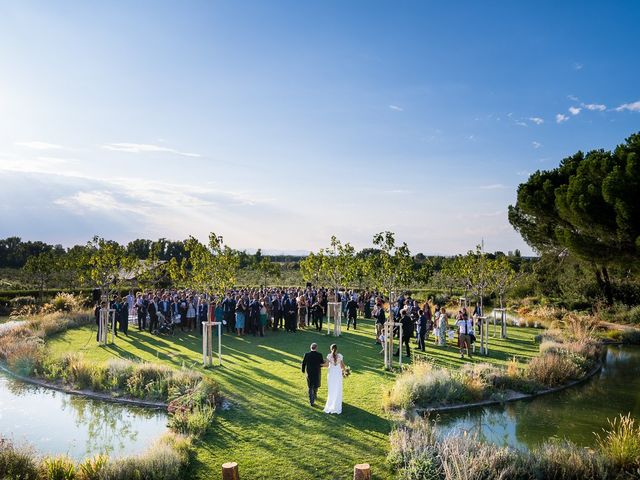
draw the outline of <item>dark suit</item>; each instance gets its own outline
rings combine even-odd
[[[148,305],[147,310],[149,317],[150,322],[149,323],[149,332],[157,331],[158,327],[158,321],[157,308],[155,302],[151,301]]]
[[[313,406],[317,395],[317,391],[321,384],[321,368],[324,363],[323,355],[316,351],[309,351],[304,356],[302,363],[302,372],[307,374],[308,391],[310,404]]]
[[[347,302],[346,306],[347,312],[347,328],[348,330],[352,321],[353,323],[354,330],[356,329],[357,313],[357,302],[352,299]]]

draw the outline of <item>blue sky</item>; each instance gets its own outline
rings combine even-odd
[[[84,242],[95,234],[125,242],[138,237],[183,239],[190,234],[203,238],[210,230],[222,235],[233,248],[284,251],[314,250],[327,244],[333,234],[359,248],[369,246],[374,232],[391,230],[415,252],[452,254],[466,252],[484,239],[488,250],[530,250],[507,222],[506,207],[514,202],[517,185],[538,169],[554,168],[562,158],[579,150],[613,147],[640,128],[639,4],[635,2],[419,2],[342,1],[62,2],[2,1],[0,11],[0,237],[14,235],[68,245]]]

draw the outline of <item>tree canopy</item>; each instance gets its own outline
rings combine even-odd
[[[592,266],[598,282],[609,304],[612,300],[608,268],[614,266],[635,271],[640,264],[640,198],[638,194],[640,183],[640,133],[633,135],[613,151],[595,150],[585,154],[579,152],[563,160],[557,168],[547,171],[537,171],[524,183],[519,186],[516,205],[509,207],[509,221],[531,247],[541,253],[570,254]]]

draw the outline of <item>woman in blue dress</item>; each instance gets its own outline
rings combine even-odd
[[[246,302],[244,297],[237,302],[236,308],[236,314],[235,318],[236,322],[235,326],[238,337],[244,334],[245,321],[247,312],[247,307]]]

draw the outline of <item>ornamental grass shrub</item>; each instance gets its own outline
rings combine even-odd
[[[467,402],[477,397],[477,391],[469,384],[465,383],[462,376],[447,369],[437,367],[426,361],[415,361],[400,374],[392,388],[386,392],[383,398],[383,402],[386,409],[407,409],[417,406],[440,405]]]
[[[172,480],[187,478],[188,467],[194,455],[191,439],[182,435],[169,432],[160,437],[145,453],[135,456],[113,459],[100,455],[77,464],[66,456],[39,458],[32,449],[17,447],[8,440],[0,439],[0,478],[16,480]]]
[[[0,437],[0,478],[7,479],[38,480],[39,476],[39,467],[35,457],[35,452],[31,449],[23,447],[19,447],[9,440]]]
[[[612,420],[608,419],[608,428],[604,429],[602,434],[596,434],[598,446],[605,456],[615,465],[622,470],[635,473],[640,477],[640,425],[636,424],[635,420],[630,413],[626,415],[621,415]]]
[[[73,388],[82,390],[89,389],[99,392],[107,392],[116,397],[128,397],[146,400],[167,402],[175,398],[201,391],[205,389],[214,389],[217,398],[219,390],[216,382],[211,379],[204,380],[200,373],[184,369],[177,370],[162,364],[143,362],[138,362],[122,359],[115,359],[102,363],[97,363],[86,360],[80,353],[68,353],[59,357],[42,361],[40,368],[37,374],[46,379],[60,382]]]
[[[625,470],[610,461],[605,452],[579,447],[569,441],[548,442],[528,452],[482,442],[470,435],[451,435],[445,436],[437,431],[437,426],[427,419],[421,419],[406,423],[393,430],[390,435],[390,450],[387,460],[399,479],[406,480],[485,480],[491,479],[514,480],[592,480],[634,478],[631,474],[633,470]]]

